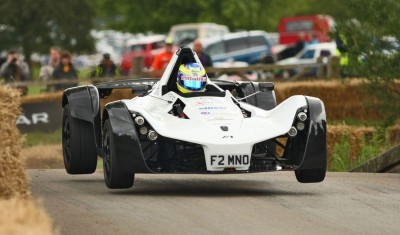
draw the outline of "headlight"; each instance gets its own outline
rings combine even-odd
[[[301,131],[304,130],[305,126],[306,125],[302,122],[298,122],[296,125],[297,130]]]
[[[289,131],[288,134],[290,137],[295,137],[297,134],[297,129],[293,126],[292,126]]]
[[[146,135],[148,131],[147,127],[143,126],[144,127],[140,127],[139,131],[141,135]]]
[[[158,134],[153,130],[151,130],[149,131],[147,136],[149,140],[154,141],[158,138]]]
[[[134,120],[136,124],[140,126],[144,124],[144,118],[141,116],[137,116]]]
[[[299,112],[297,116],[299,120],[303,122],[307,119],[307,114],[303,112],[300,112],[300,114]]]

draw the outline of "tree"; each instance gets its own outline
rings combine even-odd
[[[349,59],[349,67],[352,73],[368,79],[366,85],[367,91],[379,101],[377,108],[384,114],[382,123],[385,127],[391,124],[400,117],[400,84],[395,80],[399,78],[400,70],[400,46],[399,42],[400,36],[400,22],[398,19],[398,12],[400,12],[400,1],[396,0],[371,0],[367,1],[359,0],[350,0],[348,6],[352,12],[352,17],[338,22],[337,28],[335,34],[344,40],[346,53]]]
[[[289,16],[311,14],[328,14],[338,18],[349,17],[351,13],[348,8],[346,0],[310,0],[306,1],[290,0],[222,0],[198,0],[194,1],[182,0],[170,0],[166,1],[150,0],[122,0],[118,1],[110,0],[96,0],[95,4],[98,26],[102,28],[109,28],[132,32],[134,33],[151,31],[161,33],[167,33],[171,25],[180,23],[197,22],[212,22],[226,25],[233,31],[240,29],[250,30],[255,29],[265,30],[272,32],[277,31],[278,23],[280,18]]]
[[[55,45],[75,52],[92,51],[94,47],[93,40],[90,35],[90,31],[93,27],[92,17],[94,13],[87,0],[79,1],[64,1],[42,0],[29,1],[19,0],[3,0],[0,6],[0,50],[7,50],[11,48],[15,48],[22,49],[26,60],[30,65],[30,56],[33,52],[48,53],[49,47]]]
[[[270,31],[276,31],[278,26],[279,19],[286,16],[299,15],[306,13],[312,13],[312,7],[307,2],[295,0],[249,0],[245,1],[241,0],[198,0],[194,1],[176,0],[161,1],[155,0],[122,0],[118,1],[108,0],[96,0],[96,13],[100,27],[116,29],[135,33],[151,31],[161,33],[166,33],[172,25],[181,23],[198,22],[212,22],[226,25],[233,31],[240,29],[250,30],[255,29]],[[330,3],[333,7],[336,4]],[[341,12],[340,9],[335,12]],[[317,11],[312,14],[317,14]],[[334,7],[331,9],[338,9]]]

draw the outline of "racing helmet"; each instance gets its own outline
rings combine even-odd
[[[179,91],[183,93],[198,92],[204,92],[207,82],[206,72],[204,68],[198,63],[188,63],[186,64],[182,64],[179,68],[177,76],[177,87]]]

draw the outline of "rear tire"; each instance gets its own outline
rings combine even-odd
[[[296,177],[298,182],[303,183],[314,183],[321,182],[324,180],[326,173],[326,167],[322,168],[312,169],[296,170],[295,173]]]
[[[62,135],[62,143],[64,164],[66,171],[70,174],[90,174],[95,172],[97,164],[97,154],[95,141],[93,129],[92,125],[88,122],[72,117],[68,103],[64,108],[63,114]]]
[[[119,169],[116,157],[115,146],[112,128],[110,120],[106,120],[103,127],[103,148],[104,152],[103,165],[104,176],[105,182],[108,188],[115,189],[120,189],[129,188],[133,186],[134,180],[134,174],[127,174],[121,173],[121,170]]]

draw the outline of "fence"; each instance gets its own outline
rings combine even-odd
[[[287,65],[265,64],[258,64],[245,67],[231,67],[223,68],[209,67],[205,70],[210,74],[214,74],[214,78],[215,78],[223,74],[234,74],[240,76],[242,80],[249,80],[249,76],[245,74],[257,73],[258,77],[256,80],[276,80],[281,77],[274,76],[277,74],[283,74],[286,72],[293,72],[293,76],[288,76],[290,77],[282,76],[286,79],[279,79],[283,81],[292,81],[303,77],[313,72],[315,78],[322,79],[336,78],[340,77],[340,70],[339,57],[329,57],[327,63],[322,63],[322,58],[319,58],[317,63],[307,64]],[[141,78],[158,77],[162,77],[162,72],[158,71],[150,71],[143,68],[143,57],[135,57],[133,61],[133,73],[129,76],[121,76],[113,78],[102,78],[84,79],[76,80],[66,79],[42,81],[36,81],[14,82],[9,84],[10,86],[24,88],[32,86],[43,86],[50,87],[53,85],[69,85],[74,86],[78,84],[87,84],[117,80]]]

